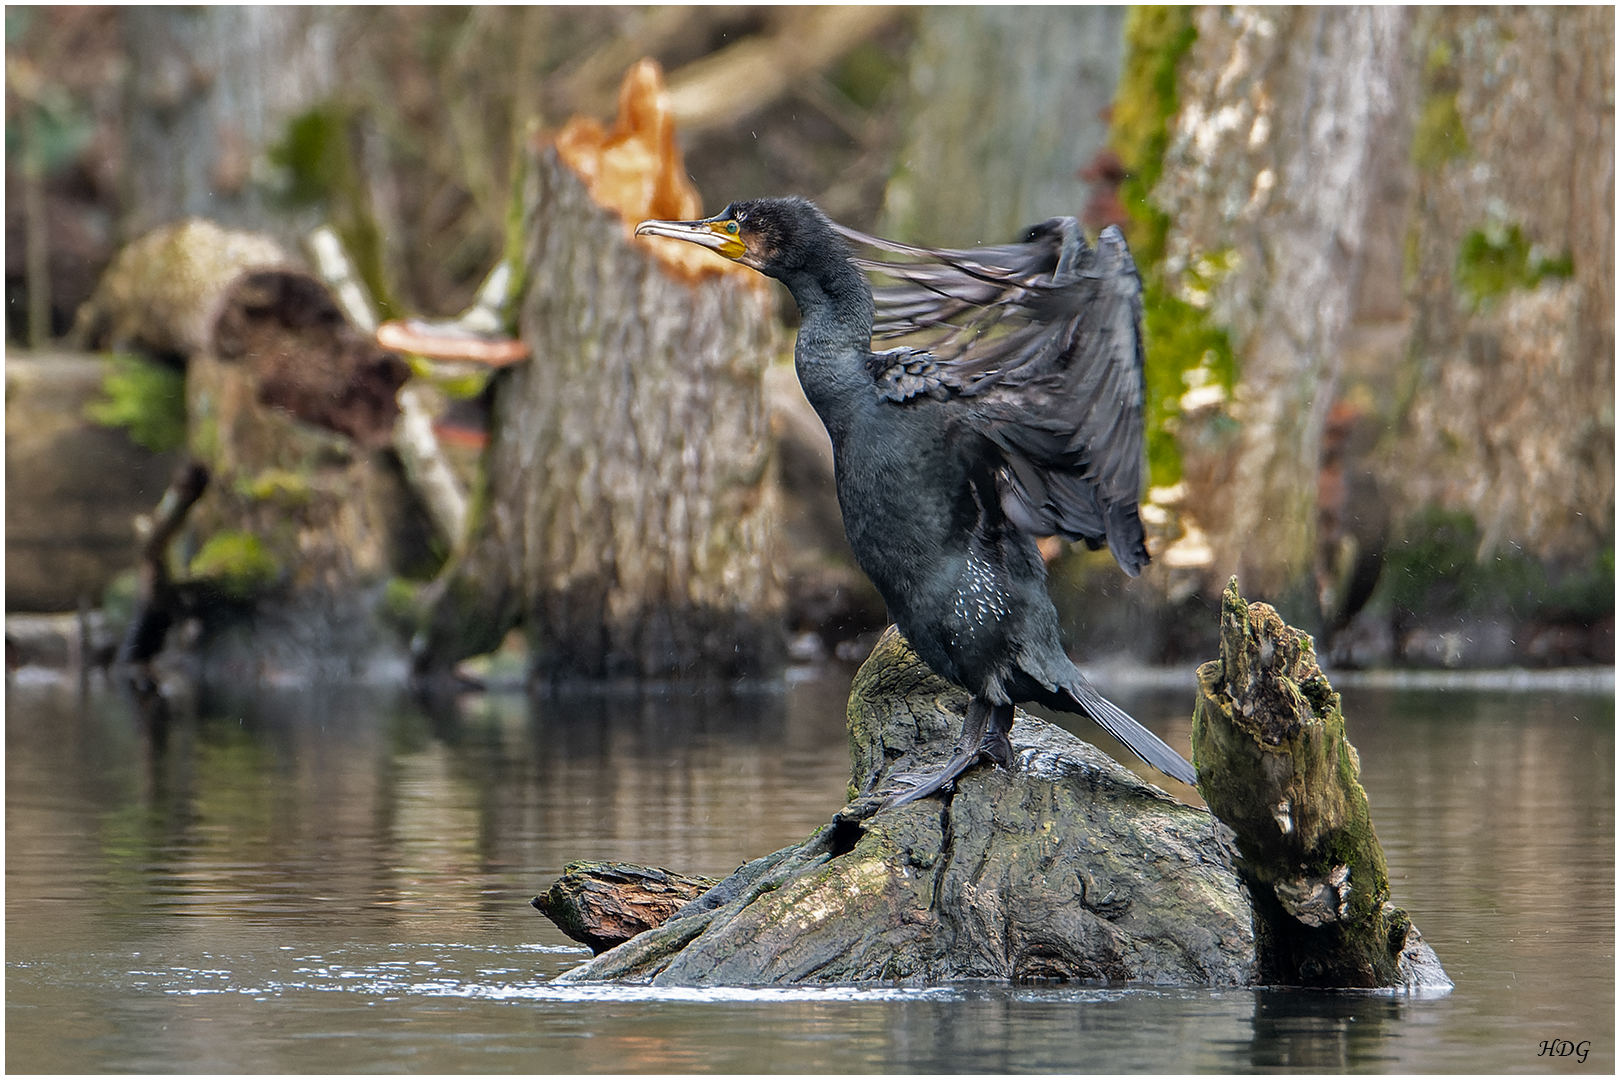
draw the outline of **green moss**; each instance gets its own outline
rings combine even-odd
[[[1456,103],[1456,92],[1434,94],[1426,100],[1414,128],[1411,152],[1412,163],[1425,172],[1435,172],[1447,161],[1467,156],[1469,144]]]
[[[125,626],[133,616],[139,587],[139,573],[132,568],[119,573],[108,584],[103,592],[102,607],[104,615],[110,624],[117,626]]]
[[[294,205],[324,205],[332,227],[337,233],[384,319],[399,315],[388,287],[381,234],[370,211],[368,194],[354,161],[353,114],[342,106],[330,102],[315,107],[290,119],[280,140],[267,148],[266,157],[283,175],[282,198]]]
[[[120,355],[109,358],[102,384],[103,398],[85,405],[85,416],[102,426],[127,428],[132,441],[154,452],[161,453],[184,447],[186,439],[186,410],[184,376],[173,368],[132,356]]]
[[[1449,40],[1442,38],[1432,44],[1425,64],[1424,79],[1424,101],[1414,129],[1410,154],[1413,164],[1422,171],[1435,173],[1448,161],[1467,156],[1470,150],[1468,139],[1457,105],[1457,93],[1460,82],[1455,60],[1456,50]]]
[[[1181,478],[1181,452],[1175,435],[1182,394],[1195,385],[1219,384],[1229,392],[1236,380],[1237,365],[1226,329],[1217,326],[1206,312],[1169,293],[1156,279],[1144,283],[1144,332],[1146,340],[1146,421],[1150,482],[1154,486],[1172,485]]]
[[[379,606],[378,613],[382,621],[404,637],[408,638],[418,630],[421,616],[419,601],[422,587],[420,583],[411,581],[399,576],[389,577],[384,587]]]
[[[296,508],[307,504],[311,495],[311,488],[307,478],[289,470],[270,467],[251,477],[240,477],[234,484],[238,493],[249,499],[260,502],[272,502],[287,508]]]
[[[190,561],[189,572],[193,578],[208,581],[226,595],[235,599],[247,599],[273,584],[280,575],[280,568],[264,547],[259,538],[251,533],[225,530],[212,536]]]
[[[493,373],[488,368],[477,368],[469,364],[438,364],[427,358],[416,354],[406,353],[404,357],[414,376],[430,382],[450,398],[464,400],[476,398],[485,390]]]
[[[348,158],[344,147],[345,135],[343,119],[334,108],[318,106],[289,120],[282,139],[267,149],[268,161],[284,171],[287,182],[282,194],[291,203],[308,205],[324,201],[348,181]]]
[[[1143,280],[1144,326],[1146,341],[1146,419],[1150,481],[1155,486],[1174,484],[1181,476],[1181,452],[1175,433],[1182,395],[1191,387],[1217,383],[1229,392],[1236,381],[1236,363],[1228,336],[1203,307],[1188,301],[1206,293],[1229,267],[1228,253],[1212,253],[1186,272],[1180,281],[1165,281],[1161,266],[1170,217],[1151,202],[1151,191],[1161,176],[1171,120],[1179,108],[1177,81],[1179,65],[1197,39],[1192,6],[1131,8],[1125,26],[1126,53],[1112,111],[1110,142],[1128,172],[1119,194],[1130,216],[1129,240]]]
[[[1545,277],[1570,277],[1573,272],[1572,260],[1568,254],[1549,258],[1535,251],[1517,224],[1493,223],[1466,235],[1459,249],[1454,279],[1460,292],[1476,308],[1512,290],[1533,288]]]
[[[1179,64],[1197,39],[1192,6],[1132,6],[1125,23],[1125,56],[1112,110],[1110,145],[1119,155],[1128,173],[1119,193],[1132,219],[1130,242],[1139,266],[1152,266],[1160,260],[1169,224],[1168,215],[1153,205],[1149,197],[1161,174],[1163,157],[1169,143],[1169,122],[1180,107],[1177,84]]]

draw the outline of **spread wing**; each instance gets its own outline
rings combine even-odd
[[[1144,395],[1141,289],[1135,266],[1119,230],[1110,226],[1091,247],[1074,218],[1055,218],[1032,228],[1020,243],[962,251],[912,248],[840,228],[847,238],[903,259],[854,259],[855,265],[896,282],[875,288],[874,344],[905,338],[906,346],[872,354],[871,368],[880,395],[901,402],[921,394],[961,401],[964,422],[996,447],[1002,459],[997,478],[1002,509],[1016,526],[1033,535],[1061,535],[1096,548],[1106,542],[1124,570],[1134,577],[1149,560],[1137,511],[1144,467]]]

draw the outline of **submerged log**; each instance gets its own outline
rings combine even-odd
[[[891,628],[857,675],[850,695],[851,803],[806,841],[749,863],[662,923],[559,977],[564,982],[623,980],[667,986],[996,979],[1096,979],[1206,985],[1296,984],[1352,987],[1447,988],[1450,982],[1406,915],[1389,905],[1387,880],[1333,691],[1309,661],[1308,638],[1283,626],[1269,608],[1243,609],[1264,632],[1239,631],[1234,587],[1224,660],[1202,668],[1197,761],[1216,813],[1185,806],[1062,729],[1020,713],[1012,730],[1016,768],[977,767],[962,776],[951,795],[884,810],[877,795],[895,775],[936,766],[952,745],[967,703],[967,693],[935,675]],[[1269,779],[1254,776],[1238,746],[1227,687],[1237,689],[1235,712],[1261,732],[1308,728],[1295,742],[1269,743],[1254,758],[1274,776],[1289,776],[1290,755],[1314,747],[1317,766],[1301,771],[1289,805],[1309,817],[1293,830],[1315,839],[1306,875],[1262,860],[1287,858],[1282,845],[1233,851],[1234,825],[1239,846],[1266,828],[1278,834],[1277,797]],[[1295,704],[1309,697],[1332,722],[1305,717]]]
[[[1202,793],[1212,811],[1236,832],[1236,865],[1254,902],[1258,977],[1261,982],[1328,987],[1374,987],[1451,985],[1406,913],[1391,903],[1387,869],[1359,777],[1359,757],[1346,738],[1340,700],[1317,665],[1311,637],[1285,624],[1268,604],[1243,602],[1233,577],[1222,599],[1221,659],[1200,666],[1192,737]]]

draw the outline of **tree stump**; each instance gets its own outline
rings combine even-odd
[[[1450,988],[1449,980],[1406,916],[1388,904],[1387,881],[1333,693],[1309,660],[1308,639],[1276,622],[1260,633],[1237,632],[1235,588],[1229,592],[1230,655],[1202,669],[1197,761],[1216,816],[1182,804],[1060,728],[1019,713],[1012,730],[1016,768],[976,767],[958,779],[954,793],[884,810],[873,795],[895,774],[937,766],[950,751],[967,705],[967,693],[936,676],[891,628],[855,677],[849,707],[853,802],[808,840],[749,863],[662,923],[559,977],[564,982],[623,980],[667,986],[1016,979],[1097,979],[1220,986],[1280,983],[1343,987]],[[1279,834],[1278,795],[1257,769],[1286,777],[1291,752],[1315,762],[1289,791],[1294,836],[1316,837],[1303,875],[1283,842],[1250,851],[1256,831]],[[1297,739],[1244,757],[1226,707],[1215,702],[1229,684],[1241,689],[1235,712],[1264,732],[1289,729],[1303,715],[1293,703],[1308,698],[1334,721],[1307,719]]]
[[[1221,659],[1201,665],[1193,725],[1194,754],[1202,793],[1213,812],[1236,831],[1236,865],[1254,902],[1258,979],[1263,982],[1328,987],[1450,986],[1443,971],[1404,911],[1392,905],[1384,856],[1372,825],[1367,797],[1359,782],[1359,758],[1347,739],[1339,698],[1318,668],[1310,636],[1286,625],[1268,604],[1243,602],[1233,577],[1222,598]]]
[[[776,515],[763,375],[779,343],[764,279],[688,244],[682,252],[631,237],[641,217],[698,217],[702,211],[675,150],[668,103],[654,64],[634,68],[626,83],[617,128],[575,122],[551,143],[529,147],[520,191],[523,288],[518,323],[534,359],[498,375],[484,491],[476,501],[468,546],[439,584],[418,666],[428,671],[494,648],[511,626],[524,624],[540,678],[551,679],[732,677],[771,668],[781,650],[780,589],[773,569]]]
[[[379,615],[382,590],[390,575],[432,565],[426,538],[432,534],[389,445],[398,407],[394,398],[410,369],[347,321],[327,290],[267,237],[224,230],[208,222],[190,221],[159,229],[124,249],[81,314],[80,331],[89,343],[136,349],[185,363],[188,449],[213,478],[176,544],[175,584],[197,583],[222,601],[203,613],[208,631],[201,644],[207,670],[250,678],[296,670],[304,677],[361,675],[374,662],[398,664],[404,653]]]

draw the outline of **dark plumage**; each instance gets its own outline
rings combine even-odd
[[[695,222],[643,222],[636,232],[695,241],[784,282],[802,311],[795,358],[800,382],[832,439],[838,495],[850,544],[908,642],[933,669],[974,694],[953,760],[891,801],[907,802],[941,789],[983,755],[1010,767],[1013,703],[1031,701],[1090,716],[1146,762],[1191,785],[1196,774],[1181,756],[1096,692],[1065,654],[1035,537],[1054,534],[1108,548],[1133,577],[1149,561],[1136,508],[1142,480],[1143,402],[1140,283],[1122,236],[1110,227],[1091,248],[1072,217],[1035,225],[1020,243],[963,252],[909,248],[840,228],[802,197],[736,202],[716,217]],[[904,262],[854,259],[842,237],[906,258]],[[882,274],[898,284],[873,291],[863,270]],[[874,353],[872,341],[901,337],[908,345]]]

